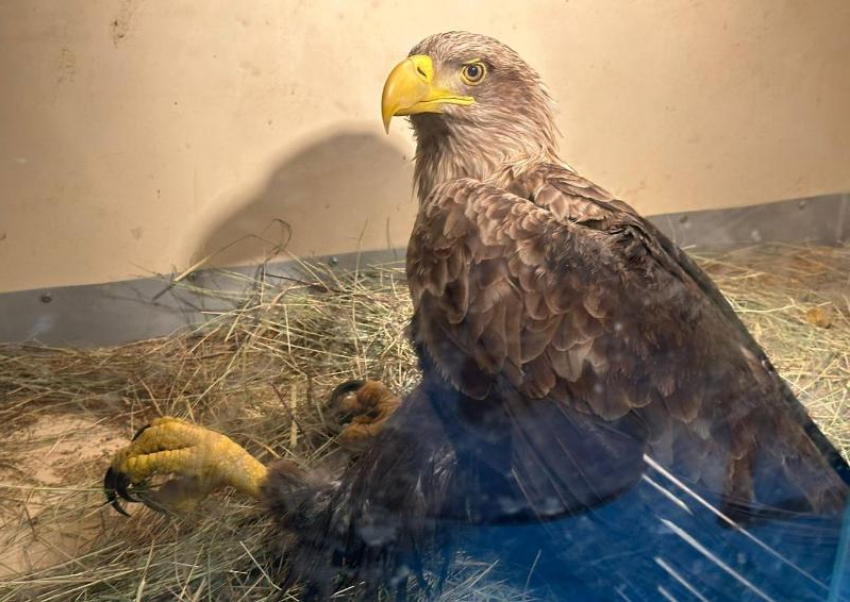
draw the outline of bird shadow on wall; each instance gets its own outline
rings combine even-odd
[[[412,158],[379,135],[354,131],[344,131],[318,138],[287,157],[271,174],[260,192],[239,203],[203,235],[194,255],[195,264],[188,271],[200,268],[256,264],[265,260],[290,258],[292,254],[302,258],[358,251],[364,249],[396,249],[406,244],[417,208],[412,195]]]

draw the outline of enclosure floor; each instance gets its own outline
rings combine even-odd
[[[405,329],[411,310],[400,266],[384,266],[338,276],[314,268],[303,282],[269,276],[256,283],[249,298],[233,299],[233,311],[213,316],[200,331],[113,348],[81,350],[12,345],[0,346],[0,599],[145,599],[149,597],[259,599],[281,595],[265,567],[276,551],[266,545],[271,526],[250,502],[225,492],[217,494],[196,514],[177,520],[134,507],[129,521],[103,506],[102,476],[112,454],[153,417],[170,413],[227,433],[264,461],[285,455],[309,465],[332,461],[338,450],[324,427],[320,406],[330,389],[344,379],[366,376],[382,380],[395,390],[408,390],[417,380],[414,355],[406,341]],[[850,249],[768,245],[697,257],[720,287],[823,430],[846,455],[850,439]],[[455,574],[445,599],[480,599],[489,590],[492,598],[522,599],[522,592],[502,591],[481,574],[487,567],[470,564]]]

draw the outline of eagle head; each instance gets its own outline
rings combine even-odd
[[[409,116],[417,141],[416,181],[421,199],[436,185],[448,179],[467,177],[486,180],[505,166],[555,155],[555,128],[550,97],[538,74],[511,48],[490,37],[466,32],[450,32],[430,36],[415,46],[407,57],[392,70],[385,83],[382,98],[382,117],[387,131],[393,116]]]

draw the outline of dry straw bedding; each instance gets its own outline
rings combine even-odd
[[[417,381],[415,358],[404,333],[411,310],[401,266],[386,265],[338,274],[305,264],[303,280],[282,279],[263,271],[242,297],[231,300],[235,309],[208,315],[208,322],[194,331],[113,348],[69,349],[11,345],[0,346],[0,600],[265,599],[297,599],[297,590],[282,592],[275,584],[269,540],[272,526],[252,502],[223,491],[192,515],[178,520],[136,507],[133,519],[124,519],[102,505],[101,477],[110,457],[138,428],[157,415],[177,415],[227,433],[264,461],[286,456],[308,466],[331,461],[339,451],[323,430],[322,404],[331,387],[348,378],[379,378],[395,390],[407,390]],[[698,257],[822,428],[847,456],[850,444],[850,248],[766,245]],[[489,566],[462,563],[444,595],[447,600],[523,599],[523,592],[508,590],[488,576]]]

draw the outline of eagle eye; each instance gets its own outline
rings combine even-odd
[[[468,64],[463,67],[462,74],[462,78],[466,84],[473,85],[479,84],[483,79],[486,72],[485,64],[476,62],[477,63]]]

